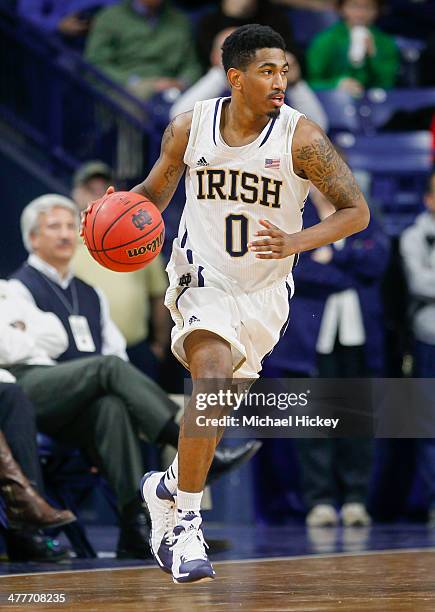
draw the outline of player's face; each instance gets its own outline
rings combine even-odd
[[[31,235],[31,239],[33,251],[42,259],[48,263],[55,266],[57,263],[64,264],[69,262],[74,254],[77,240],[77,222],[75,217],[69,210],[59,207],[54,207],[45,213],[41,213],[39,217],[39,226],[37,231]]]
[[[368,27],[376,20],[378,13],[377,4],[375,0],[346,0],[341,9],[342,17],[349,27],[360,26]]]
[[[254,60],[248,65],[246,70],[241,75],[242,92],[245,103],[258,115],[266,115],[273,118],[279,116],[280,109],[284,103],[285,93],[287,86],[287,80],[288,64],[284,51],[280,49],[271,48],[257,49]]]

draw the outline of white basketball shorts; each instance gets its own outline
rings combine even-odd
[[[293,283],[291,278],[277,281],[265,288],[246,293],[241,291],[232,279],[228,279],[209,267],[186,262],[184,253],[180,258],[174,253],[167,267],[170,284],[165,297],[165,303],[171,314],[174,324],[171,336],[171,346],[173,354],[188,369],[184,347],[185,338],[194,330],[208,330],[228,341],[232,351],[234,376],[238,378],[257,378],[262,368],[262,361],[273,349],[288,325],[290,314],[290,299],[293,292]]]

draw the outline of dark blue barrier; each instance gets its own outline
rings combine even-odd
[[[81,162],[93,158],[102,159],[112,166],[117,178],[133,181],[143,177],[145,167],[149,165],[147,156],[152,141],[159,138],[161,133],[155,134],[147,105],[142,103],[83,60],[80,55],[62,46],[55,37],[43,36],[31,26],[14,20],[10,16],[0,11],[0,120],[4,129],[12,125],[11,137],[16,139],[16,146],[37,157],[51,173],[67,181],[71,173]]]

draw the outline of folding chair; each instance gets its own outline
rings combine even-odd
[[[422,209],[423,195],[426,178],[432,166],[431,151],[431,133],[424,131],[417,132],[376,134],[372,136],[344,133],[337,135],[336,142],[344,151],[347,161],[352,168],[365,170],[371,173],[371,198],[380,203],[386,232],[391,236],[397,236],[408,226]]]
[[[413,89],[396,89],[390,90],[376,89],[368,90],[367,94],[361,105],[362,111],[368,125],[372,132],[377,130],[388,122],[397,111],[413,111],[427,107],[435,107],[435,88],[415,88]]]
[[[359,133],[362,129],[361,120],[359,112],[359,101],[346,92],[338,89],[332,90],[324,90],[316,91],[316,94],[324,109],[329,119],[329,132],[334,132],[346,130],[355,133]]]

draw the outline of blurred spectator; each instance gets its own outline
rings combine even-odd
[[[297,324],[290,326],[286,334],[271,355],[268,374],[276,377],[317,375],[324,378],[354,378],[382,374],[383,368],[384,339],[380,287],[381,278],[386,267],[389,248],[387,239],[373,218],[366,230],[337,243],[302,255],[294,273],[297,291],[292,301],[292,318]],[[341,505],[341,520],[345,526],[370,524],[370,519],[365,507],[365,502],[371,467],[371,441],[362,438],[296,439],[300,463],[302,492],[308,511],[306,521],[309,526],[337,525],[339,518],[336,509],[337,502]],[[328,216],[334,211],[332,206],[316,189],[310,194],[316,210],[305,210],[305,225],[309,226]]]
[[[115,81],[128,88],[132,94],[144,100],[156,93],[172,88],[183,90],[200,76],[200,70],[195,53],[189,22],[182,12],[172,6],[171,0],[122,0],[117,4],[102,10],[96,17],[87,41],[86,54],[88,61],[99,68]]]
[[[415,338],[414,363],[414,375],[419,378],[435,378],[435,172],[431,173],[428,181],[425,198],[425,203],[427,210],[418,216],[414,224],[405,230],[401,236],[400,247],[412,303],[411,308],[412,325]],[[435,528],[435,439],[427,439],[419,441],[418,468],[425,486],[429,505],[429,524]]]
[[[324,315],[327,299],[331,295],[352,289],[353,296],[352,300],[356,310],[361,314],[364,332],[359,335],[364,338],[364,360],[366,371],[372,375],[382,375],[384,364],[384,351],[382,313],[382,306],[379,284],[387,264],[389,249],[389,242],[381,228],[372,215],[369,227],[362,232],[330,247],[302,255],[294,271],[295,283],[297,290],[292,301],[292,318],[304,323],[293,327],[290,325],[286,334],[274,350],[270,359],[274,368],[280,371],[284,377],[288,371],[315,377],[318,373],[318,356],[316,347]],[[323,215],[331,211],[331,205],[313,187],[309,197],[315,206],[306,205],[304,213],[304,228],[313,225]],[[355,303],[355,293],[359,297]]]
[[[210,58],[211,67],[206,74],[202,77],[189,89],[180,96],[171,108],[170,113],[171,118],[183,112],[192,110],[197,101],[220,96],[230,91],[226,75],[222,65],[222,45],[224,41],[235,28],[228,28],[217,34],[214,41]],[[324,130],[328,130],[328,122],[326,114],[315,94],[308,85],[301,77],[300,67],[297,59],[291,52],[286,53],[289,68],[287,76],[288,80],[288,86],[286,94],[288,103],[293,107],[299,110],[318,123]]]
[[[74,515],[68,510],[58,510],[49,505],[40,494],[43,490],[43,483],[36,443],[36,434],[34,408],[32,404],[18,385],[14,384],[15,378],[5,370],[0,371],[0,494],[3,498],[8,524],[8,528],[4,533],[9,561],[58,561],[66,556],[65,551],[50,538],[41,533],[41,529],[63,526],[76,520]],[[13,342],[15,333],[24,323],[19,318],[10,325],[6,326],[0,321],[3,342],[7,337]],[[4,294],[5,281],[0,281],[0,295]]]
[[[328,89],[341,88],[355,96],[361,95],[365,89],[374,87],[389,88],[394,86],[398,74],[399,64],[399,55],[394,39],[381,31],[373,25],[379,14],[382,0],[339,0],[340,21],[315,37],[307,52],[307,67],[310,84],[316,89]]]
[[[228,28],[235,28],[250,23],[256,23],[269,26],[281,34],[286,44],[287,50],[294,52],[295,46],[291,27],[286,10],[279,6],[273,4],[268,0],[221,0],[219,8],[205,14],[199,21],[197,27],[197,41],[200,59],[205,69],[209,67],[212,56],[212,48],[217,34]]]
[[[93,19],[96,12],[102,8],[118,1],[119,0],[62,0],[62,3],[58,0],[19,0],[17,6],[17,12],[20,17],[30,22],[44,33],[57,34],[62,36],[65,42],[70,42],[79,41],[79,44],[83,45],[84,39],[88,32]]]
[[[109,165],[100,160],[93,160],[84,163],[78,167],[73,176],[72,194],[71,195],[78,207],[80,212],[85,210],[90,202],[102,197],[105,193],[107,187],[113,184],[113,172]]]
[[[409,289],[412,300],[412,326],[416,341],[415,354],[415,372],[418,377],[435,377],[435,173],[432,173],[428,181],[425,199],[425,203],[427,210],[418,216],[413,225],[406,229],[401,236],[400,247]]]
[[[161,255],[143,269],[129,273],[116,273],[101,266],[91,256],[80,238],[72,262],[72,268],[78,278],[101,289],[108,300],[111,317],[127,341],[127,353],[131,362],[154,379],[158,378],[159,364],[167,352],[170,335],[170,325],[169,314],[164,304],[164,296],[167,286],[167,279]],[[105,194],[107,187],[113,184],[111,169],[104,162],[92,161],[82,165],[74,175],[72,196],[81,212],[87,207],[90,201],[100,198]],[[148,342],[150,325],[152,330],[152,342]]]

